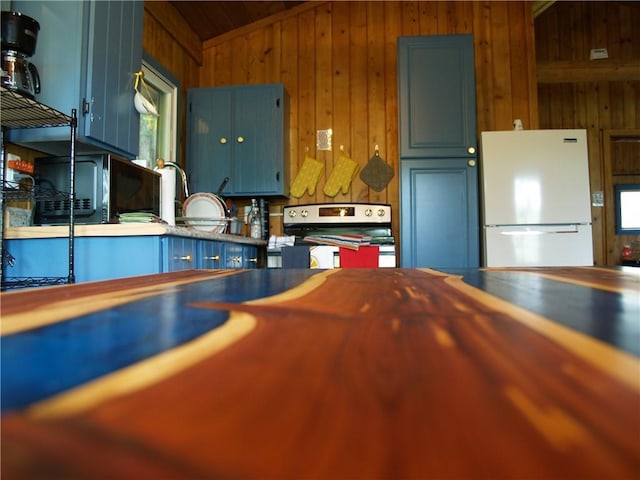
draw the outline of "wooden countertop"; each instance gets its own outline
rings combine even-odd
[[[429,270],[384,269],[192,271],[2,293],[2,478],[56,478],[449,479],[637,479],[640,469],[640,273],[638,268],[590,268],[487,269],[446,273]]]
[[[214,233],[181,226],[175,226],[159,223],[124,223],[118,224],[75,225],[74,236],[81,237],[105,237],[128,236],[143,236],[166,235],[247,244],[259,246],[266,246],[268,241],[237,235]],[[68,237],[70,227],[62,225],[51,226],[5,227],[5,239],[54,238]]]

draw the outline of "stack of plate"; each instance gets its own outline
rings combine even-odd
[[[189,196],[186,200],[183,206],[183,220],[185,225],[198,230],[219,233],[223,233],[227,226],[228,220],[224,203],[215,194],[205,193],[197,193]]]

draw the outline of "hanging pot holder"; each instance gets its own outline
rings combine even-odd
[[[394,171],[392,167],[387,164],[380,156],[377,148],[374,155],[369,161],[360,174],[360,177],[364,183],[377,192],[382,191],[387,185],[394,175]]]
[[[310,195],[314,195],[318,180],[324,168],[324,166],[322,162],[305,155],[305,159],[303,165],[291,186],[290,192],[294,197],[299,198],[303,196],[306,190]]]
[[[348,193],[353,179],[358,169],[358,163],[341,153],[339,158],[324,187],[324,192],[327,196],[332,197],[336,196],[339,190],[344,194]]]

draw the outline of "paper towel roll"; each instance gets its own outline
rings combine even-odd
[[[175,209],[176,187],[176,170],[170,167],[166,167],[161,169],[157,169],[161,175],[160,210],[160,217],[170,225],[175,225]]]

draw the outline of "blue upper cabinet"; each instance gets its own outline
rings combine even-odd
[[[188,89],[187,138],[187,167],[191,192],[217,192],[225,177],[229,179],[222,193],[226,196],[287,196],[289,182],[288,175],[289,167],[287,138],[288,134],[287,94],[282,84],[277,84]]]
[[[36,19],[40,25],[35,55],[30,59],[38,69],[41,81],[41,93],[35,96],[37,100],[66,114],[76,108],[78,116],[78,153],[89,153],[99,150],[107,150],[132,159],[138,153],[139,130],[139,116],[133,104],[135,73],[141,69],[144,1],[12,1],[12,9]],[[69,155],[69,128],[14,130],[9,132],[9,141],[55,155]]]
[[[398,38],[399,112],[400,158],[457,157],[476,156],[476,111],[473,37],[469,34],[456,35],[446,35],[402,37]]]

